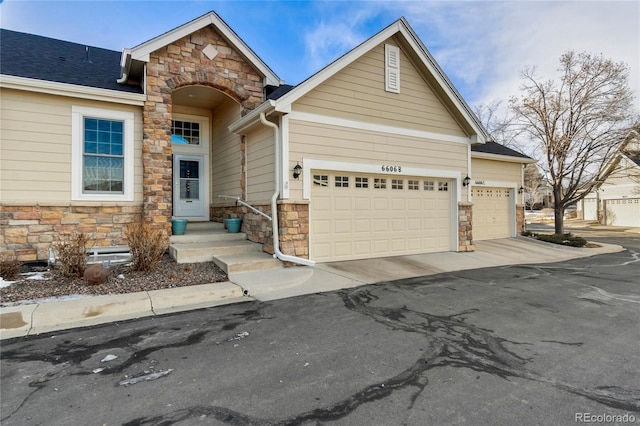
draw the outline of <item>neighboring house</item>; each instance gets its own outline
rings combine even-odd
[[[516,236],[523,226],[523,207],[520,193],[523,164],[534,161],[493,141],[403,17],[295,87],[287,86],[215,13],[211,12],[122,53],[11,31],[2,30],[0,95],[2,104],[0,178],[2,218],[1,249],[23,260],[46,259],[52,242],[61,234],[79,231],[87,233],[101,246],[125,244],[124,225],[141,218],[169,230],[172,217],[205,222],[243,214],[243,230],[250,240],[265,244],[265,250],[321,262],[429,252],[474,250],[473,240]],[[276,205],[278,238],[273,239],[273,223],[223,195],[240,198],[271,216]]]
[[[628,133],[609,166],[610,174],[607,179],[600,183],[582,200],[577,204],[578,216],[586,220],[594,220],[607,225],[640,227],[640,129],[635,129]]]

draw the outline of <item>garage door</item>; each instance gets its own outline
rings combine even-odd
[[[596,198],[585,198],[583,201],[583,209],[584,207],[583,216],[583,220],[598,220],[598,204]]]
[[[472,191],[473,202],[472,229],[473,240],[482,240],[504,238],[512,237],[512,203],[511,190],[508,188],[474,187]]]
[[[449,180],[405,176],[371,175],[324,171],[312,171],[312,180],[310,215],[310,257],[319,262],[360,259],[451,250],[451,202],[453,190]]]
[[[640,199],[617,199],[613,200],[605,200],[606,216],[607,225],[618,226],[631,226],[636,227],[640,226]]]

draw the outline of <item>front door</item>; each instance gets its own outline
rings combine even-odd
[[[187,218],[201,218],[206,216],[205,196],[204,192],[205,188],[204,181],[204,163],[205,157],[200,155],[188,155],[174,154],[174,161],[173,184],[174,186],[173,195],[174,201],[174,217]]]

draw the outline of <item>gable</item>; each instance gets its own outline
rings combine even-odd
[[[463,137],[470,136],[463,129],[411,59],[392,37],[375,46],[321,83],[292,104],[292,111],[323,115],[361,122],[372,122],[382,125]],[[384,62],[390,45],[399,51],[399,74],[397,79],[399,90],[390,92],[386,87],[388,70]]]

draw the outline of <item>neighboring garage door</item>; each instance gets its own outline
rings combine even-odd
[[[472,188],[473,209],[472,218],[472,232],[473,240],[482,240],[504,238],[512,237],[512,205],[511,190],[507,188],[479,187]]]
[[[629,226],[636,227],[640,226],[640,199],[609,199],[604,200],[605,206],[606,221],[608,225],[615,226]]]
[[[585,198],[583,201],[583,220],[598,220],[598,203],[596,198]]]
[[[373,175],[313,170],[311,174],[313,180],[311,192],[310,221],[310,258],[319,262],[360,259],[451,250],[451,216],[452,182],[445,179],[382,175]]]

